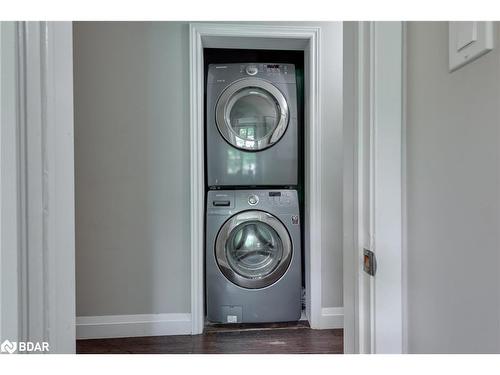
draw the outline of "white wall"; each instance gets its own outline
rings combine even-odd
[[[189,170],[188,23],[177,22],[135,23],[97,23],[76,22],[74,28],[75,93],[75,118],[77,315],[82,316],[190,312],[189,200]],[[342,191],[341,170],[342,166],[341,67],[342,62],[339,27],[332,23],[314,23],[322,27],[322,67],[325,74],[322,83],[323,119],[327,124],[324,136],[325,164],[323,173],[324,187],[323,234],[322,307],[342,307]]]
[[[495,50],[453,73],[448,73],[448,40],[447,23],[411,22],[408,26],[407,180],[408,250],[408,351],[414,353],[500,352],[499,214],[500,194],[499,178],[500,120],[500,37],[496,35]]]

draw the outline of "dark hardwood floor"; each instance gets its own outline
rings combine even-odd
[[[77,354],[212,354],[343,354],[343,333],[342,329],[318,330],[311,330],[306,323],[299,322],[291,324],[245,325],[207,325],[204,334],[193,336],[186,335],[178,336],[163,336],[81,340],[77,340]]]

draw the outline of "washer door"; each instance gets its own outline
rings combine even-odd
[[[237,81],[230,85],[220,96],[216,106],[216,121],[218,129],[227,142],[239,149],[247,151],[259,151],[267,148],[278,142],[285,132],[288,125],[289,115],[288,105],[281,91],[268,81],[256,78],[246,78]]]
[[[252,289],[264,288],[274,283],[284,275],[290,264],[292,257],[292,243],[287,230],[280,220],[266,212],[253,210],[243,212],[235,215],[225,222],[218,233],[215,246],[215,255],[218,266],[227,279],[240,287]]]

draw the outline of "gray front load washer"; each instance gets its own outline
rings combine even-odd
[[[245,323],[295,321],[300,320],[301,310],[301,258],[299,208],[296,190],[213,190],[208,192],[207,201],[206,234],[206,295],[207,319],[212,322],[225,323]]]
[[[247,63],[245,64],[210,64],[208,68],[207,84],[206,133],[207,168],[207,182],[209,187],[240,186],[297,186],[298,154],[297,91],[294,64]]]

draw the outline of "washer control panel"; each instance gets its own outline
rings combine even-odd
[[[267,211],[269,208],[271,213],[288,213],[298,215],[298,206],[297,193],[295,190],[281,189],[274,189],[272,190],[210,190],[207,195],[207,214],[214,215],[230,215],[242,210],[258,210]]]
[[[287,191],[270,191],[268,194],[268,201],[270,205],[281,206],[286,206],[290,205],[292,196],[291,197],[291,192]]]
[[[208,202],[208,209],[215,209],[213,210],[222,209],[233,209],[235,205],[235,199],[234,192],[220,192],[214,191],[209,193]]]
[[[276,206],[281,207],[290,206],[292,203],[292,191],[280,190],[282,191],[270,191],[252,192],[246,195],[246,200],[248,205],[252,206],[256,206],[260,203],[266,206]]]

